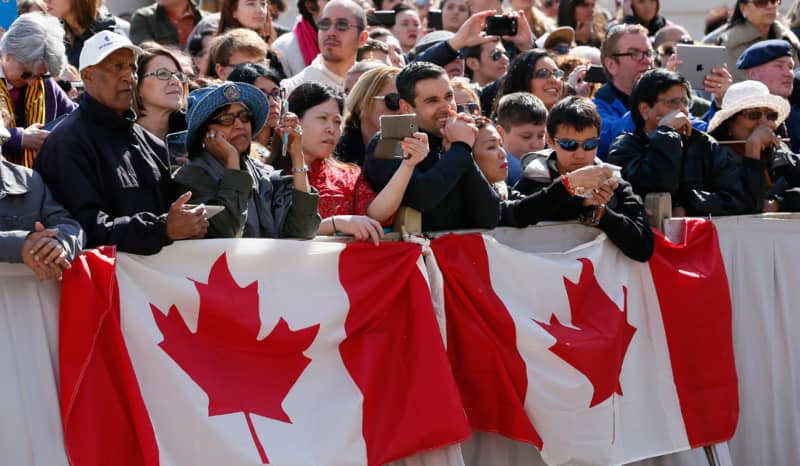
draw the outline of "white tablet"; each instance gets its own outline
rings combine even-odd
[[[211,218],[223,211],[225,208],[224,206],[212,205],[205,205],[201,204],[206,210],[207,214],[207,218]],[[191,209],[199,206],[197,205],[185,204],[185,207]]]

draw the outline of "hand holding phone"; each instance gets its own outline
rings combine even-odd
[[[376,146],[374,154],[376,158],[389,159],[406,157],[400,142],[407,137],[412,137],[418,128],[417,119],[415,114],[405,114],[403,115],[384,115],[380,117],[380,138]]]

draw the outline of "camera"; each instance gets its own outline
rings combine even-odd
[[[487,35],[496,36],[512,36],[517,34],[517,18],[503,15],[494,15],[486,18],[485,31]]]
[[[395,25],[395,16],[396,12],[393,10],[379,10],[367,15],[367,24],[370,26],[380,26],[390,28]]]

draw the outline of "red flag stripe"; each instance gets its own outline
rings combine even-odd
[[[74,261],[71,269],[65,272],[62,284],[61,309],[59,334],[60,396],[65,445],[70,463],[76,466],[112,465],[119,466],[157,466],[159,462],[157,442],[124,341],[120,325],[119,292],[115,275],[116,252],[113,247],[105,247],[85,253]]]
[[[382,244],[379,248],[363,243],[350,243],[341,254],[339,266],[340,280],[349,298],[350,308],[345,324],[347,337],[340,346],[340,352],[347,370],[363,394],[363,429],[369,465],[376,466],[422,451],[457,443],[469,437],[470,431],[450,369],[431,301],[428,285],[417,265],[421,250],[420,246],[407,243]]]
[[[706,446],[730,439],[735,432],[738,416],[737,376],[734,361],[732,334],[732,310],[726,273],[720,251],[715,227],[711,221],[699,219],[687,219],[685,241],[681,244],[672,244],[661,232],[655,231],[656,243],[655,253],[649,264],[656,290],[663,320],[674,378],[688,438],[692,447]]]
[[[513,439],[531,443],[541,450],[543,441],[525,412],[524,405],[528,384],[526,366],[517,348],[516,327],[508,309],[492,288],[488,258],[481,234],[456,235],[450,234],[432,241],[431,246],[444,279],[444,294],[447,323],[448,354],[470,424],[474,430],[497,433]]]

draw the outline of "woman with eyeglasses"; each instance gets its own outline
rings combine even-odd
[[[138,77],[137,90],[134,94],[134,101],[137,117],[137,123],[161,140],[166,141],[167,134],[185,130],[186,126],[184,111],[188,93],[187,76],[183,71],[181,64],[175,55],[167,49],[154,43],[150,43],[144,47],[137,60],[138,69],[137,73]]]
[[[454,94],[454,100],[456,104],[456,113],[465,113],[474,116],[480,116],[481,112],[480,99],[472,84],[467,78],[461,77],[451,78],[451,84]]]
[[[739,82],[747,79],[743,71],[732,66],[746,49],[758,41],[769,39],[784,39],[792,45],[792,57],[796,64],[800,63],[797,52],[800,48],[800,39],[782,22],[778,9],[782,0],[737,0],[735,7],[728,23],[705,37],[703,42],[726,46],[728,56],[727,63],[734,81]]]
[[[404,138],[401,143],[404,159],[385,187],[378,193],[372,188],[357,165],[338,161],[334,155],[334,149],[340,136],[344,101],[340,93],[330,86],[314,82],[300,84],[288,97],[289,110],[300,118],[302,130],[302,150],[309,169],[309,182],[320,194],[319,212],[323,220],[319,229],[320,235],[333,235],[341,233],[354,236],[358,240],[372,241],[376,246],[383,235],[382,224],[389,222],[401,203],[415,166],[427,156],[429,151],[427,134],[420,132],[414,133],[413,137]]]
[[[691,98],[691,87],[685,77],[674,72],[663,69],[654,69],[644,73],[637,82],[630,97],[631,116],[635,124],[635,131],[618,136],[611,146],[608,159],[610,163],[621,166],[622,177],[631,183],[635,193],[644,198],[647,194],[655,192],[667,192],[671,194],[673,208],[672,215],[676,217],[688,216],[733,215],[745,213],[744,194],[737,166],[716,141],[706,133],[692,128],[689,113]]]
[[[548,109],[565,96],[566,86],[563,80],[565,74],[558,67],[553,56],[548,51],[541,49],[535,49],[518,54],[511,63],[501,86],[501,90],[495,100],[495,106],[502,96],[508,94],[516,92],[529,92],[540,98]]]
[[[274,130],[278,123],[283,107],[285,99],[284,93],[280,86],[280,76],[273,70],[267,68],[262,64],[242,63],[236,66],[228,77],[229,82],[243,82],[255,86],[266,96],[269,104],[269,111],[266,123],[263,129],[254,136],[253,140],[257,142],[264,147],[271,149],[270,163],[274,165],[275,157],[279,152],[281,142]]]
[[[265,95],[251,84],[224,82],[193,91],[188,98],[186,146],[189,152],[189,162],[176,172],[174,179],[181,192],[192,191],[191,203],[225,207],[221,212],[209,216],[209,226],[205,238],[249,237],[272,238],[313,238],[316,234],[320,220],[317,212],[319,197],[310,186],[300,140],[301,132],[297,116],[287,114],[279,124],[278,131],[288,133],[288,155],[291,160],[291,173],[285,176],[249,155],[252,135],[261,130],[267,119],[267,104]]]
[[[792,152],[777,132],[780,125],[787,118],[790,108],[787,99],[771,94],[762,82],[748,80],[731,85],[724,96],[722,109],[716,113],[709,124],[709,133],[721,144],[723,156],[730,158],[737,167],[744,193],[745,213],[784,211],[800,212],[800,155]]]
[[[399,99],[395,79],[401,69],[395,67],[383,66],[365,72],[358,80],[346,97],[344,129],[342,135],[337,144],[334,153],[340,161],[362,166],[364,161],[366,147],[370,140],[380,129],[380,117],[384,115],[395,115],[400,113],[399,106]]]
[[[600,229],[627,256],[638,261],[647,261],[653,253],[654,241],[647,214],[641,199],[633,191],[629,183],[619,177],[596,157],[599,140],[601,120],[593,102],[586,98],[573,96],[564,99],[553,106],[547,117],[547,140],[550,148],[523,157],[523,177],[514,188],[526,197],[508,202],[503,207],[502,224],[522,227],[546,220],[557,221],[579,220],[582,224]]]
[[[578,45],[586,45],[600,48],[604,42],[608,25],[605,15],[596,9],[596,4],[595,0],[561,0],[559,5],[557,22],[559,27],[566,26],[572,27],[575,31],[575,43]]]

